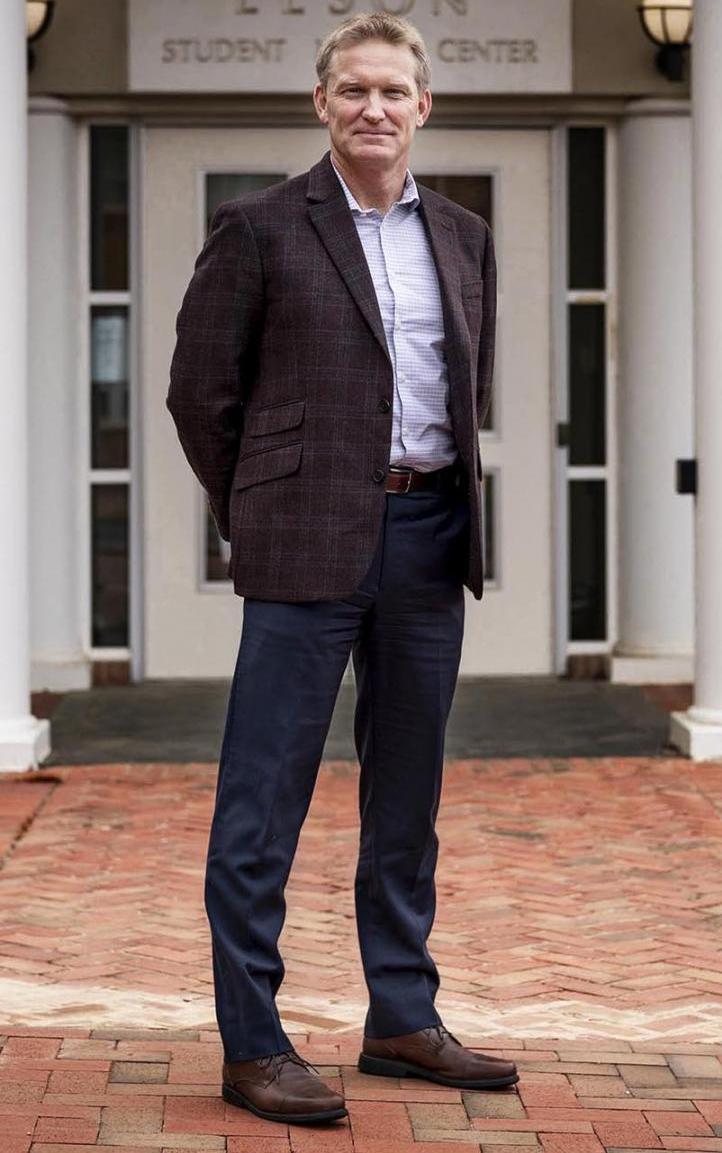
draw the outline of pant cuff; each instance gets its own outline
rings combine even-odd
[[[225,1064],[244,1061],[257,1060],[261,1058],[278,1054],[294,1048],[290,1041],[283,1048],[279,1048],[277,1043],[272,1047],[262,1045],[258,1046],[249,1046],[243,1049],[229,1051],[224,1051],[224,1055],[223,1060]]]
[[[423,1030],[443,1023],[438,1013],[433,1009],[430,1018],[428,1012],[426,1016],[413,1019],[392,1018],[386,1015],[375,1021],[367,1017],[364,1029],[364,1036],[370,1039],[383,1039],[391,1037],[403,1036]]]

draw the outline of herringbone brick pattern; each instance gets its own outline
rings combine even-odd
[[[438,1004],[445,1021],[466,1044],[517,1060],[521,1082],[509,1091],[479,1093],[363,1076],[355,1068],[365,1003],[353,914],[352,885],[358,835],[355,766],[337,763],[323,768],[288,889],[289,912],[282,943],[288,971],[279,1004],[297,1048],[347,1097],[350,1120],[325,1128],[286,1128],[224,1105],[218,1093],[220,1046],[213,1018],[208,932],[202,902],[202,873],[216,777],[212,766],[166,765],[76,767],[0,780],[0,1153],[79,1153],[93,1146],[111,1153],[214,1151],[218,1153],[386,1153],[533,1150],[549,1153],[637,1153],[651,1149],[697,1153],[722,1149],[722,767],[679,760],[458,761],[447,766],[439,824],[438,914],[432,944],[443,978]]]
[[[722,1036],[722,766],[677,760],[458,761],[447,766],[439,823],[438,913],[431,944],[443,977],[439,1003],[448,1026],[478,1035],[550,1036],[677,1037],[714,1042]],[[8,1024],[64,1021],[86,1023],[90,1004],[95,1022],[173,1024],[201,1025],[214,1019],[208,934],[202,900],[202,873],[216,777],[213,766],[145,765],[60,769],[39,777],[6,778],[0,784],[0,806],[6,843],[14,820],[16,836],[0,874],[0,997]],[[355,1030],[362,1024],[365,1000],[353,915],[352,884],[358,836],[355,768],[341,763],[323,767],[288,889],[289,912],[282,943],[288,971],[279,1004],[290,1029]]]
[[[468,1092],[436,1087],[424,1082],[367,1077],[354,1068],[360,1037],[301,1034],[292,1038],[299,1052],[314,1062],[328,1083],[344,1090],[350,1118],[326,1127],[290,1127],[262,1120],[224,1103],[218,1094],[219,1044],[214,1033],[54,1030],[38,1033],[17,1029],[0,1038],[0,1153],[77,1153],[94,1146],[108,1153],[172,1153],[193,1150],[215,1153],[396,1153],[450,1153],[457,1146],[479,1153],[508,1153],[512,1149],[545,1153],[634,1153],[654,1149],[683,1153],[722,1150],[722,1045],[677,1045],[654,1050],[649,1043],[601,1043],[594,1046],[558,1041],[541,1046],[509,1041],[483,1046],[517,1061],[521,1081],[512,1089],[493,1092]]]

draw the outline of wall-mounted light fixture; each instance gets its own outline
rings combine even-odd
[[[643,0],[638,6],[638,11],[643,30],[648,37],[659,49],[656,56],[656,65],[659,71],[671,81],[680,82],[685,78],[685,63],[692,35],[693,19],[693,0]]]
[[[26,36],[28,48],[28,69],[32,71],[35,61],[35,57],[32,44],[43,36],[51,24],[56,0],[26,0]]]

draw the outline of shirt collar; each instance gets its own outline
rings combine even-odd
[[[410,209],[417,207],[420,202],[417,186],[411,172],[407,169],[404,186],[401,197],[395,204],[408,205]],[[378,211],[374,209],[362,209],[332,160],[332,166],[340,183],[351,211],[363,214]]]

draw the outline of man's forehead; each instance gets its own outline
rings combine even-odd
[[[384,78],[396,82],[413,85],[415,78],[415,59],[408,45],[393,45],[377,41],[367,41],[359,44],[338,49],[334,54],[330,71],[336,84],[357,78],[362,74],[371,73],[378,77],[382,73]]]
[[[339,86],[349,83],[354,83],[371,78],[376,80],[382,79],[384,84],[391,84],[413,90],[413,77],[405,73],[380,69],[368,70],[360,69],[346,69],[332,75],[334,85]]]

